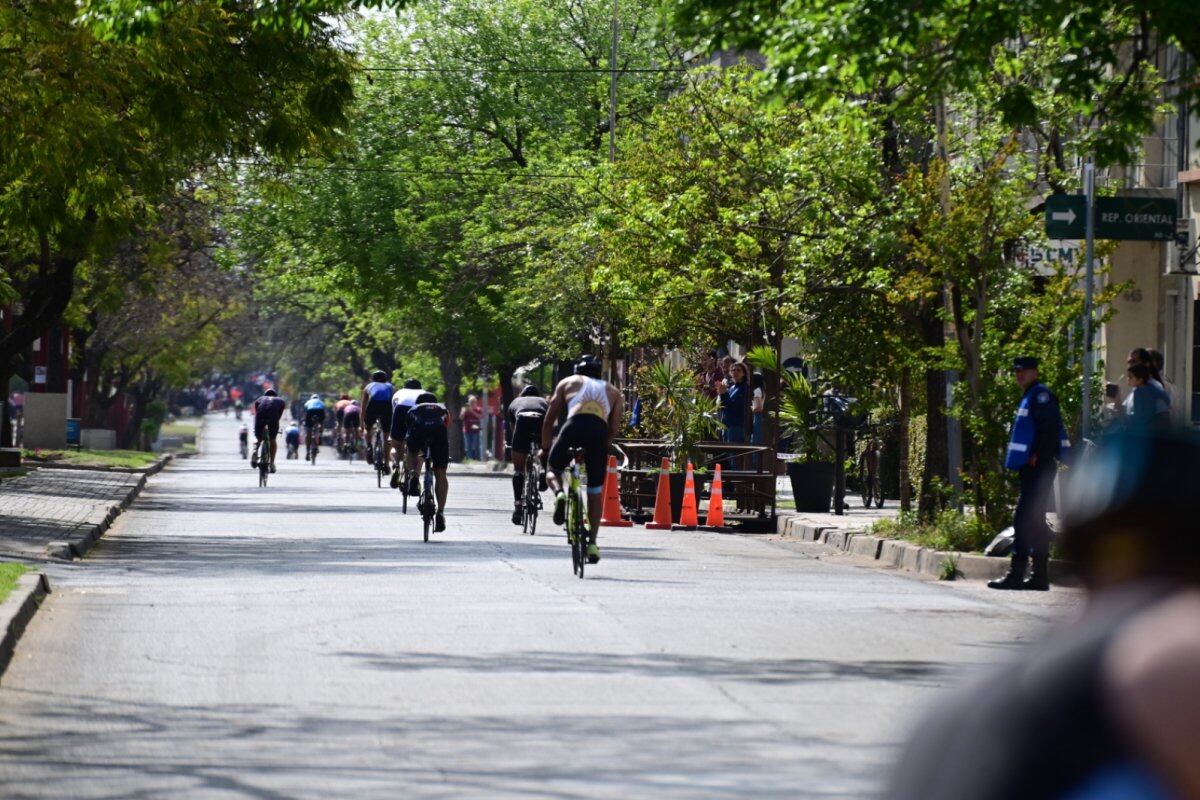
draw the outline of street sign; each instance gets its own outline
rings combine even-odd
[[[1145,241],[1174,241],[1176,231],[1177,203],[1174,198],[1119,196],[1096,198],[1096,238],[1107,239]]]
[[[1173,241],[1176,233],[1177,203],[1173,198],[1120,196],[1097,198],[1095,204],[1095,238],[1100,239],[1140,241]],[[1086,234],[1086,197],[1082,195],[1052,195],[1046,198],[1045,212],[1046,236],[1052,239],[1083,239]]]
[[[1045,210],[1046,236],[1051,239],[1082,239],[1085,235],[1086,213],[1086,199],[1084,195],[1052,195],[1046,198]]]

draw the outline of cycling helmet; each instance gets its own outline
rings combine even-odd
[[[584,354],[574,368],[575,374],[583,375],[595,378],[600,378],[602,371],[602,363],[600,359],[595,356]]]
[[[375,370],[371,375],[372,379],[378,382],[387,382],[389,376],[387,372],[382,370]]]
[[[541,397],[542,393],[536,385],[530,384],[524,387],[520,393],[519,397]]]
[[[319,394],[317,393],[313,393],[310,398],[310,400],[315,400],[319,401],[321,399]]]
[[[1165,576],[1200,581],[1200,533],[1195,523],[1200,516],[1200,494],[1194,490],[1200,478],[1200,437],[1186,430],[1159,430],[1125,426],[1103,437],[1066,475],[1062,492],[1060,549],[1065,557],[1075,563],[1086,583],[1110,583],[1150,576]]]
[[[414,377],[411,377],[405,381],[403,388],[408,389],[421,389],[422,387],[421,382]]]
[[[428,403],[437,403],[437,396],[430,392],[426,391],[418,395],[415,401],[416,406],[417,405]]]
[[[271,388],[272,389],[267,389],[264,393],[265,396],[274,397],[278,395],[275,389]]]

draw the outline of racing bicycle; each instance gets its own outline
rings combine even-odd
[[[524,478],[523,507],[523,532],[535,536],[538,512],[542,507],[542,501],[540,489],[543,478],[543,468],[539,452],[533,452],[528,455],[526,462]]]
[[[321,431],[321,426],[318,424],[308,424],[306,431],[306,461],[315,465],[315,461],[319,450]]]
[[[385,442],[382,429],[379,423],[375,422],[372,428],[370,455],[371,461],[377,476],[377,488],[383,488],[385,476],[388,472],[388,457],[385,448]]]
[[[565,472],[566,482],[566,511],[564,525],[570,547],[574,574],[581,579],[584,577],[584,569],[587,562],[587,549],[590,527],[588,523],[588,507],[584,489],[585,485],[583,477],[584,472],[581,468],[585,453],[584,448],[573,448],[570,468]]]
[[[422,517],[424,542],[428,542],[434,519],[438,511],[434,488],[435,483],[431,444],[426,442],[423,455],[423,472],[421,492],[416,506]]]
[[[260,444],[260,451],[258,455],[258,462],[259,484],[260,488],[267,487],[270,464],[270,438],[264,438]]]

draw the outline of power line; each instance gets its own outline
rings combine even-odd
[[[662,74],[666,73],[679,74],[689,72],[690,68],[618,68],[614,70],[607,68],[587,68],[493,67],[482,65],[467,67],[426,67],[404,66],[376,66],[360,67],[363,72],[430,73],[471,73],[484,72],[506,74],[594,74],[609,75],[614,72],[621,74]]]
[[[345,172],[354,173],[379,173],[429,177],[476,177],[570,179],[578,180],[590,177],[579,173],[557,173],[539,172],[524,169],[517,171],[477,170],[417,170],[377,166],[323,165],[300,164],[281,166],[252,161],[232,161],[234,165],[259,167],[267,169],[292,170]]]

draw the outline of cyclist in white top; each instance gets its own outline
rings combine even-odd
[[[392,411],[389,434],[392,462],[395,466],[392,472],[391,481],[392,488],[398,488],[400,483],[400,471],[403,458],[408,413],[417,403],[417,399],[424,393],[420,381],[415,378],[408,378],[402,387],[394,392],[391,399]],[[415,484],[415,474],[412,480]]]
[[[555,494],[554,523],[561,526],[565,519],[565,496],[560,475],[568,466],[575,448],[584,449],[587,478],[588,511],[590,526],[588,553],[589,563],[597,563],[600,558],[596,538],[602,511],[604,485],[607,473],[608,445],[619,429],[623,414],[623,399],[620,390],[600,378],[603,364],[596,356],[584,355],[575,367],[576,374],[560,381],[552,395],[542,428],[542,448],[549,450],[547,482]],[[553,428],[565,409],[567,418],[555,439]]]

